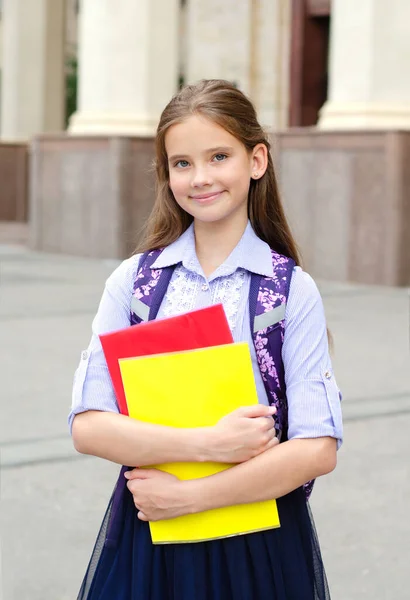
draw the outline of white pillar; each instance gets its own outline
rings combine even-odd
[[[287,126],[288,98],[290,27],[290,0],[209,0],[188,0],[185,29],[186,41],[186,58],[184,62],[187,83],[191,83],[203,78],[220,78],[235,82],[239,88],[250,96],[256,107],[260,121],[264,126],[275,129]]]
[[[65,89],[64,78],[64,0],[3,0],[2,9],[2,26],[3,30],[1,98],[1,139],[9,141],[17,141],[26,140],[36,133],[60,131],[64,128],[65,105],[64,100]]]
[[[186,26],[187,44],[186,71],[185,75],[187,83],[193,83],[201,79],[211,79],[215,78],[226,79],[234,83],[245,92],[249,94],[250,88],[251,35],[251,0],[226,0],[222,2],[218,0],[188,0]]]
[[[177,89],[178,85],[178,54],[179,0],[123,0],[116,2],[112,0],[80,0],[78,61],[79,65],[79,86],[78,109],[70,121],[69,132],[73,134],[116,134],[149,136],[154,133],[160,113]]]
[[[329,99],[322,109],[318,127],[326,129],[410,128],[410,78],[408,74],[410,59],[410,37],[409,33],[410,13],[410,2],[405,0],[332,0],[330,66]]]
[[[274,131],[286,128],[288,124],[289,104],[289,90],[290,78],[289,73],[291,34],[291,0],[253,0],[253,10],[252,58],[251,71],[251,94],[262,125]]]

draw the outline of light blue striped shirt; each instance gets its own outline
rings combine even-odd
[[[282,351],[289,411],[289,439],[328,436],[336,438],[340,447],[342,439],[342,420],[339,391],[333,372],[329,354],[324,310],[321,297],[313,279],[298,266],[293,272],[285,315],[285,333]],[[158,319],[217,303],[223,304],[235,342],[246,341],[250,348],[259,402],[269,404],[258,366],[250,329],[248,297],[252,272],[271,277],[273,273],[271,253],[268,245],[258,238],[249,223],[242,238],[227,260],[207,279],[196,256],[193,225],[176,241],[164,250],[152,266],[158,268],[177,265],[158,313]],[[130,325],[130,306],[140,255],[135,255],[121,263],[107,280],[97,313],[92,324],[92,336],[88,348],[82,352],[80,363],[75,373],[72,400],[72,409],[69,416],[70,429],[75,415],[87,410],[119,411],[99,338],[100,334],[124,328]]]

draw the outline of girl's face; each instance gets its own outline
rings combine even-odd
[[[220,126],[201,116],[192,116],[181,123],[171,127],[166,134],[165,143],[169,168],[169,186],[179,206],[197,220],[210,223],[226,220],[246,221],[248,217],[247,202],[251,178],[256,173],[260,178],[266,170],[266,146],[260,143],[250,154],[242,143]]]

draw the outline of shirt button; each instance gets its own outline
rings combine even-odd
[[[88,357],[88,353],[87,351],[83,351],[81,355],[82,360],[86,360]]]
[[[330,371],[326,371],[324,375],[325,375],[325,378],[330,379],[331,379],[331,375],[332,376]]]
[[[207,291],[209,288],[208,284],[204,283],[201,287],[202,291]]]

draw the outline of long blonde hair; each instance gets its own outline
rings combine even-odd
[[[173,97],[162,113],[157,130],[155,143],[156,199],[152,212],[147,223],[144,238],[137,251],[142,252],[162,248],[172,243],[188,228],[192,221],[192,216],[185,212],[176,202],[169,186],[169,177],[168,160],[165,145],[166,134],[170,127],[181,122],[192,115],[200,115],[219,125],[241,142],[250,153],[257,144],[264,143],[268,150],[268,166],[264,176],[257,180],[251,180],[248,201],[248,214],[255,233],[272,248],[278,252],[294,259],[296,264],[300,264],[299,252],[290,231],[279,195],[268,139],[257,119],[256,112],[250,100],[239,90],[226,80],[203,80],[195,85],[188,85]]]

